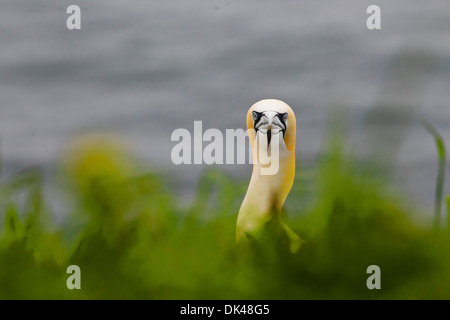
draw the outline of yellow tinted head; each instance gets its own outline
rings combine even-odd
[[[282,114],[286,113],[288,115],[285,119],[286,128],[284,134],[284,141],[288,150],[294,151],[295,147],[296,133],[296,120],[295,115],[291,107],[284,102],[280,100],[272,99],[266,99],[258,102],[253,105],[248,111],[246,121],[250,140],[253,146],[255,139],[255,132],[254,125],[255,127],[254,112],[255,111],[258,113],[275,113]]]

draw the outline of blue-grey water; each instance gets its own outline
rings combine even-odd
[[[4,177],[35,164],[42,166],[50,178],[55,171],[63,148],[76,133],[103,128],[116,133],[131,144],[134,151],[146,164],[175,176],[177,188],[188,199],[204,166],[173,165],[170,159],[172,131],[178,128],[193,129],[193,120],[202,120],[204,128],[243,128],[246,111],[255,102],[264,98],[279,98],[290,104],[297,114],[299,160],[314,161],[323,147],[329,112],[339,105],[348,107],[344,113],[355,149],[376,154],[384,152],[394,159],[394,182],[413,202],[431,211],[437,170],[436,148],[432,139],[414,118],[421,114],[436,126],[448,143],[450,138],[450,2],[446,0],[307,1],[231,0],[162,1],[74,0],[4,0],[0,5],[0,135]],[[381,6],[381,30],[370,31],[366,27],[366,9],[371,3]],[[81,6],[81,30],[68,30],[66,9],[71,3]],[[235,175],[250,176],[249,165],[227,165],[226,170]],[[450,193],[450,172],[447,167],[446,193]],[[50,186],[47,191],[50,197],[57,197],[57,189]],[[57,217],[64,214],[64,206],[55,209]]]

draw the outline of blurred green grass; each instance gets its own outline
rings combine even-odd
[[[446,299],[450,298],[450,260],[448,231],[437,234],[429,227],[414,220],[415,209],[368,170],[361,168],[339,143],[332,143],[324,150],[322,159],[314,170],[307,170],[298,165],[296,180],[285,205],[287,222],[306,242],[297,254],[289,254],[265,243],[251,255],[236,250],[234,240],[236,217],[249,181],[233,179],[217,168],[208,170],[200,177],[194,201],[191,205],[181,206],[164,178],[155,172],[142,174],[142,168],[119,142],[103,136],[89,136],[71,145],[62,156],[60,189],[69,199],[71,215],[62,225],[54,224],[42,190],[42,177],[38,169],[25,171],[2,183],[0,190],[0,213],[3,221],[0,231],[0,299]],[[77,264],[81,269],[81,290],[69,290],[66,286],[66,267]],[[368,290],[366,268],[374,264],[381,268],[381,290]],[[450,199],[447,197],[448,208],[450,216]]]

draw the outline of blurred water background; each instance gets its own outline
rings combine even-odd
[[[393,182],[414,204],[432,212],[437,164],[436,148],[432,139],[416,119],[424,115],[441,133],[449,145],[450,134],[450,2],[446,0],[360,1],[235,1],[231,0],[167,1],[135,1],[99,0],[93,1],[5,0],[0,5],[0,134],[3,178],[35,164],[45,169],[48,197],[58,200],[58,187],[53,181],[64,146],[75,134],[102,129],[114,132],[132,145],[133,151],[148,165],[170,176],[175,190],[188,202],[193,193],[199,174],[205,167],[201,165],[173,165],[169,156],[174,143],[170,141],[172,131],[178,128],[193,130],[193,120],[203,120],[203,128],[245,128],[245,113],[253,103],[265,97],[285,100],[296,112],[298,124],[297,147],[298,159],[306,165],[315,163],[323,146],[330,109],[345,106],[343,113],[349,128],[349,148],[371,157],[390,158],[393,164],[389,170]],[[66,8],[71,4],[80,5],[82,12],[82,30],[72,31],[66,29]],[[371,31],[366,28],[366,9],[371,3],[381,6],[382,30]],[[227,165],[222,167],[233,176],[246,178],[250,176],[250,165]],[[54,212],[57,217],[63,217],[67,209],[55,201]],[[446,184],[446,194],[450,193],[450,183]]]

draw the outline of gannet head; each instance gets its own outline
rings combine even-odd
[[[273,136],[281,134],[283,138],[282,140],[289,151],[294,151],[295,147],[296,127],[296,121],[294,112],[285,102],[274,99],[265,99],[256,103],[248,110],[247,117],[247,127],[249,134],[250,140],[252,144],[252,148],[254,148],[254,142],[257,134],[261,134],[267,136],[267,143],[269,146]]]

